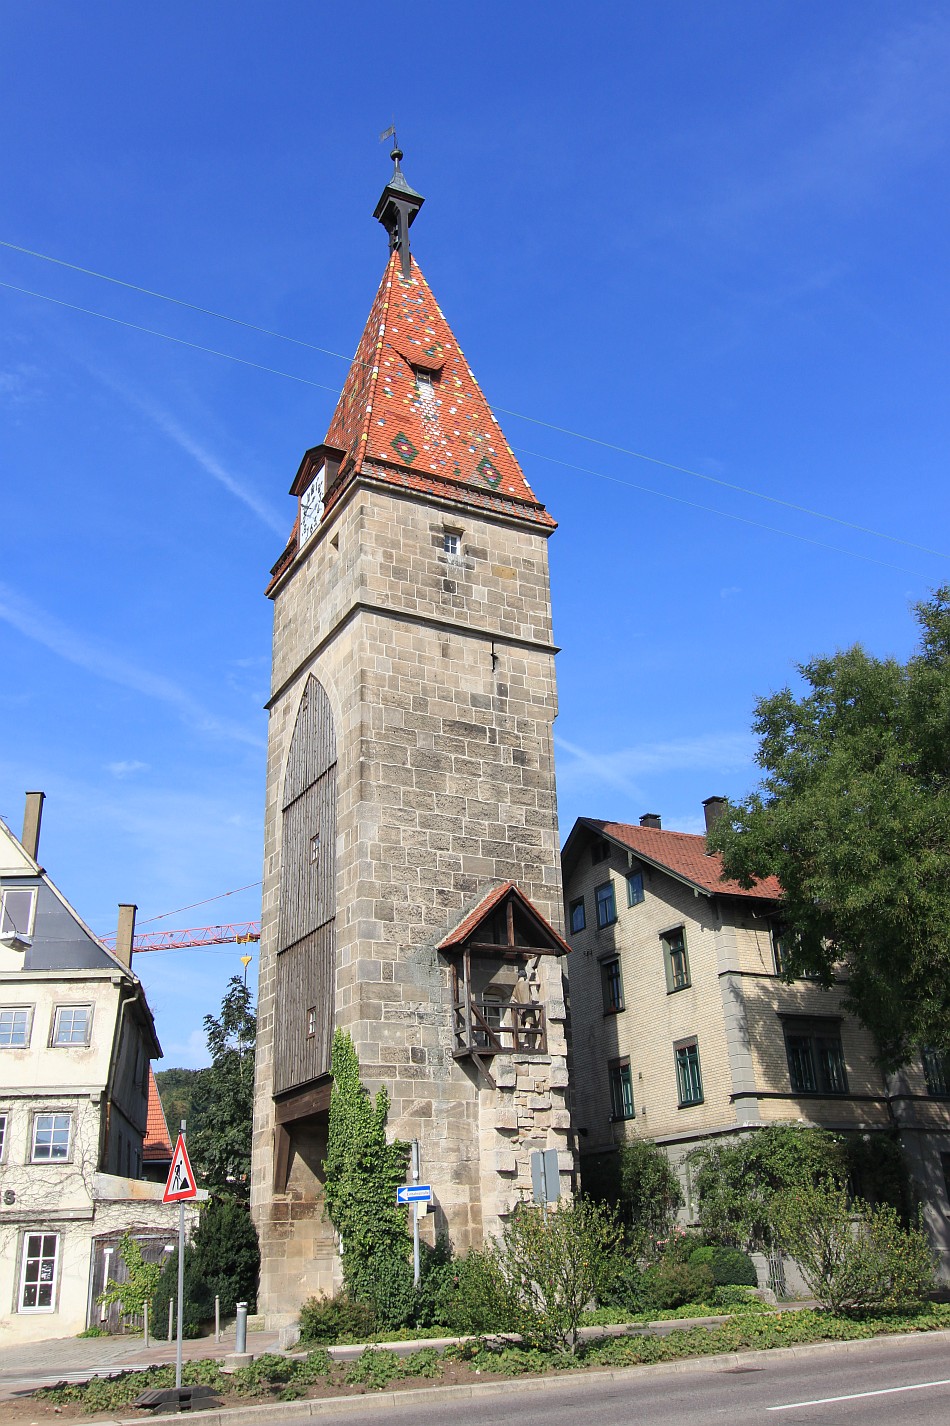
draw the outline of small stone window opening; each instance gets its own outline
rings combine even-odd
[[[317,833],[310,837],[310,861],[311,865],[315,865],[319,861],[320,843],[320,835]]]
[[[312,1038],[315,1036],[317,1027],[317,1017],[316,1006],[308,1007],[306,1014],[307,1032],[307,1038]]]
[[[446,555],[451,558],[458,558],[460,551],[460,537],[457,533],[451,532],[445,532],[443,535],[443,550]]]

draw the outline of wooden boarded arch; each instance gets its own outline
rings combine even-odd
[[[337,755],[332,713],[326,691],[315,677],[309,676],[301,699],[285,771],[282,813],[282,841],[276,999],[274,1095],[299,1087],[329,1073],[333,1015],[335,944]]]

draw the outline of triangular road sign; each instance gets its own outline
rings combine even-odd
[[[164,1203],[173,1203],[197,1198],[197,1189],[195,1179],[185,1145],[183,1135],[179,1133],[171,1163],[163,1197]]]

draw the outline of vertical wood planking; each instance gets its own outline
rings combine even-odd
[[[332,1035],[335,952],[336,747],[331,707],[323,686],[311,675],[302,696],[288,758],[284,782],[279,941],[275,1038],[275,1094],[298,1086],[329,1072],[330,1044]],[[308,1033],[307,1015],[314,1011],[313,1033]]]

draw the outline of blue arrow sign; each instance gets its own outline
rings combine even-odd
[[[431,1185],[405,1185],[397,1187],[397,1204],[404,1204],[416,1202],[431,1202],[433,1198],[433,1193]]]

